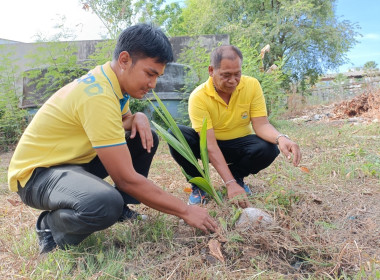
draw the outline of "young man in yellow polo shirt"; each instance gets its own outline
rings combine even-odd
[[[129,96],[140,99],[156,85],[157,78],[164,73],[165,65],[173,60],[172,48],[169,41],[162,31],[150,25],[140,24],[128,28],[120,34],[114,52],[113,60],[92,70],[86,75],[61,88],[41,107],[20,139],[9,166],[8,179],[10,190],[17,192],[24,203],[34,208],[44,210],[37,219],[36,227],[41,253],[46,253],[58,246],[63,249],[68,245],[77,245],[92,233],[109,227],[116,222],[131,218],[135,218],[140,215],[128,208],[127,204],[141,202],[157,210],[180,217],[187,223],[206,232],[217,230],[217,224],[208,214],[206,209],[188,206],[179,199],[164,191],[147,178],[151,162],[158,145],[158,137],[151,129],[147,117],[142,113],[132,114],[129,109]],[[107,176],[111,176],[116,188],[103,180]]]
[[[251,194],[251,190],[244,182],[244,178],[250,174],[255,174],[270,165],[279,154],[279,148],[289,160],[293,153],[293,165],[297,167],[301,158],[301,153],[297,144],[290,140],[288,136],[277,131],[268,121],[265,101],[261,87],[257,79],[242,75],[241,68],[243,59],[241,51],[236,46],[222,46],[215,49],[211,54],[208,80],[196,88],[190,95],[188,108],[192,127],[180,126],[180,128],[196,156],[200,158],[199,145],[199,136],[204,118],[207,117],[207,143],[210,162],[215,168],[226,185],[229,199],[235,199],[241,207],[247,207],[249,203],[247,196]],[[170,147],[171,155],[184,169],[187,174],[193,177],[200,176],[195,167]],[[193,190],[189,198],[188,204],[192,205],[204,202],[205,193],[193,184]]]

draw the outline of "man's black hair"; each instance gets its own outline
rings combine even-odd
[[[243,57],[241,52],[239,48],[235,46],[231,45],[222,45],[213,50],[210,56],[210,65],[214,67],[215,69],[219,69],[222,60],[224,59],[228,59],[233,60],[237,57],[239,57],[243,62]],[[234,55],[229,54],[231,53],[226,54],[226,51],[232,51],[236,54]]]
[[[138,59],[147,57],[152,58],[156,58],[156,62],[161,63],[168,63],[174,60],[173,54],[172,47],[167,37],[160,29],[153,26],[149,24],[137,24],[127,28],[119,35],[113,56],[114,60],[117,60],[121,52],[126,51],[129,53],[134,64]]]

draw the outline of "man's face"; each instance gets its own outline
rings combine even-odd
[[[133,64],[131,59],[126,62],[125,67],[122,72],[119,78],[119,82],[123,93],[128,93],[132,97],[139,99],[143,98],[151,89],[155,88],[158,77],[164,74],[166,64],[162,63],[158,63],[155,58],[139,58],[135,64]]]
[[[217,69],[209,65],[209,75],[213,78],[213,82],[216,89],[219,94],[227,94],[231,95],[238,85],[240,81],[241,75],[241,61],[239,57],[237,57],[233,60],[229,59],[222,59],[221,63],[219,68]]]

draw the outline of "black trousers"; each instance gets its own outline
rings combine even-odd
[[[45,218],[53,235],[55,241],[62,249],[67,245],[77,245],[88,236],[94,232],[105,229],[116,223],[122,212],[124,204],[135,204],[140,202],[103,180],[109,175],[97,156],[90,163],[81,165],[63,165],[46,168],[38,168],[36,169],[24,188],[19,187],[18,193],[24,203],[34,208],[44,210],[50,210],[50,212]],[[154,146],[149,154],[142,146],[138,133],[134,139],[128,139],[127,144],[132,158],[134,169],[143,176],[147,177],[153,157],[157,149],[159,140],[155,132],[152,131],[154,139]]]
[[[279,154],[279,150],[276,145],[263,140],[255,135],[248,135],[248,136],[227,140],[218,140],[217,143],[229,167],[231,172],[238,183],[242,183],[244,178],[251,174],[255,174],[267,167],[272,163]],[[179,125],[180,129],[188,143],[196,158],[200,159],[199,135],[195,130],[187,126]],[[201,176],[194,166],[170,146],[169,145],[170,152],[175,161],[184,169],[187,174],[193,177]]]

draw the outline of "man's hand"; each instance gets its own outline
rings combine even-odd
[[[186,214],[182,217],[185,222],[189,225],[193,227],[197,228],[201,230],[205,233],[214,232],[218,232],[219,230],[217,223],[216,223],[212,217],[208,214],[207,209],[205,209],[195,205],[188,205],[186,210]]]
[[[136,136],[136,132],[138,132],[140,136],[143,148],[145,149],[150,153],[153,146],[153,138],[149,121],[146,115],[142,113],[139,112],[133,115],[133,117],[131,127],[131,133],[130,138],[133,138],[132,139]]]
[[[250,202],[249,202],[245,191],[240,185],[235,182],[228,184],[227,191],[229,200],[233,203],[243,208],[246,208],[250,206]]]
[[[299,162],[300,163],[302,155],[299,147],[296,143],[285,137],[281,137],[278,139],[279,147],[280,151],[286,156],[288,160],[291,160],[291,154],[293,154],[293,159],[292,161],[294,166],[298,166]]]

